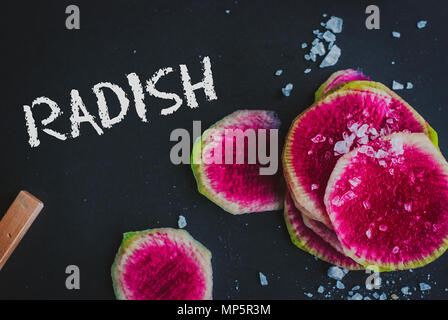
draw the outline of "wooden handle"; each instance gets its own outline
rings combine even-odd
[[[43,203],[28,192],[24,191],[20,191],[20,192],[3,217],[0,222],[0,271],[4,265],[23,237],[35,219],[43,208]]]

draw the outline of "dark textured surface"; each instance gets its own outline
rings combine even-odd
[[[447,5],[439,1],[376,1],[381,9],[381,31],[368,31],[364,26],[366,4],[355,1],[231,1],[78,1],[81,11],[81,31],[67,31],[64,26],[66,1],[3,2],[1,13],[2,72],[1,109],[0,207],[5,211],[20,189],[27,189],[46,203],[44,209],[0,274],[0,298],[114,298],[109,270],[123,232],[162,226],[176,227],[178,214],[185,215],[188,223],[187,230],[213,252],[214,298],[256,299],[260,298],[304,299],[304,292],[315,292],[320,283],[328,287],[327,265],[296,249],[289,240],[280,212],[235,217],[224,212],[197,192],[193,176],[188,166],[173,166],[169,160],[170,132],[175,128],[191,129],[193,120],[201,120],[205,128],[240,107],[271,108],[279,113],[284,134],[293,118],[312,102],[314,91],[335,70],[350,67],[359,67],[372,78],[390,85],[392,80],[414,82],[415,89],[398,92],[424,116],[439,133],[441,151],[447,152],[446,78],[448,41],[446,35]],[[177,71],[161,81],[158,88],[181,93],[178,65],[185,62],[196,79],[200,74],[199,55],[210,55],[218,101],[206,102],[202,93],[197,94],[200,108],[191,110],[184,105],[173,115],[162,117],[159,112],[168,105],[160,99],[147,99],[149,123],[141,123],[132,107],[124,121],[99,136],[87,125],[81,126],[81,137],[63,142],[41,135],[41,146],[32,150],[28,145],[22,106],[42,94],[58,102],[65,114],[57,123],[58,129],[69,131],[69,91],[78,88],[91,114],[97,115],[96,100],[91,91],[93,85],[102,81],[116,82],[129,92],[125,74],[136,71],[144,80],[161,67],[172,66]],[[313,40],[312,30],[319,28],[323,12],[344,18],[344,30],[336,42],[342,48],[342,57],[336,66],[304,75],[303,71],[308,65],[299,44]],[[448,259],[446,255],[427,267],[419,270],[384,275],[384,287],[378,292],[397,293],[401,298],[400,287],[426,282],[433,287],[423,298],[446,298]],[[65,288],[65,267],[70,264],[79,265],[81,272],[81,290],[70,291]],[[351,272],[343,279],[347,288],[364,283],[366,276],[363,272]],[[281,97],[280,90],[288,82],[295,84],[290,98]],[[258,277],[259,270],[266,274],[270,285],[261,288]],[[421,19],[428,19],[427,29],[418,30],[415,23]],[[391,38],[392,29],[402,32],[402,39]],[[345,297],[347,290],[341,290],[331,298]],[[278,68],[285,70],[280,78],[273,75]],[[414,293],[410,298],[420,298],[420,293]]]

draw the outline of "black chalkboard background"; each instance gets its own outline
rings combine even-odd
[[[177,227],[178,214],[186,216],[190,233],[213,252],[214,298],[219,299],[305,299],[305,292],[314,293],[313,298],[323,298],[315,292],[318,286],[333,287],[335,282],[326,276],[328,265],[295,248],[290,241],[280,212],[235,216],[226,213],[197,192],[195,182],[189,166],[175,166],[170,163],[169,153],[173,143],[169,141],[170,132],[177,127],[191,130],[193,120],[201,120],[204,129],[224,116],[240,108],[265,108],[277,111],[282,121],[282,133],[286,132],[292,119],[312,102],[315,89],[334,71],[349,67],[360,68],[374,79],[390,85],[392,80],[413,82],[414,90],[404,90],[399,93],[424,116],[439,133],[441,151],[448,155],[448,138],[446,106],[447,41],[446,30],[447,5],[440,1],[375,1],[381,10],[381,30],[369,31],[364,27],[366,1],[232,1],[126,1],[3,1],[1,11],[1,53],[0,176],[0,210],[4,213],[20,189],[28,190],[44,201],[45,207],[0,274],[0,298],[114,299],[110,274],[110,269],[123,232],[158,227]],[[64,114],[54,125],[61,131],[70,132],[69,90],[78,88],[89,111],[97,116],[96,100],[90,88],[98,82],[109,81],[119,85],[131,94],[125,75],[134,71],[143,79],[147,79],[159,68],[170,66],[176,71],[159,82],[158,88],[182,94],[178,64],[187,64],[193,79],[200,79],[200,56],[210,56],[218,101],[207,102],[202,91],[197,94],[200,107],[193,110],[184,105],[173,115],[161,116],[159,111],[171,102],[146,97],[149,123],[140,122],[132,103],[124,120],[99,137],[89,125],[81,125],[81,137],[61,142],[44,134],[40,135],[41,145],[34,149],[29,147],[22,106],[41,96],[47,96],[58,102]],[[399,289],[404,286],[417,287],[411,298],[446,298],[448,259],[447,255],[420,270],[384,274],[381,293],[402,295]],[[314,40],[313,30],[320,28],[323,13],[344,18],[344,32],[338,35],[337,43],[343,54],[335,67],[320,69],[314,64],[309,75],[302,73],[309,64],[304,58],[300,43]],[[70,31],[65,28],[65,7],[76,3],[81,9],[81,30]],[[79,266],[81,273],[81,289],[69,291],[65,287],[65,267],[71,264]],[[348,290],[357,284],[363,286],[366,276],[363,272],[350,272],[344,279],[347,290],[336,290],[330,298],[346,298]],[[289,82],[295,84],[291,96],[284,98],[280,90]],[[268,277],[269,285],[262,288],[257,277],[260,270]],[[423,296],[418,288],[420,282],[427,282],[433,288]],[[428,27],[417,30],[416,22],[422,19],[428,20]],[[401,39],[394,39],[391,34],[394,29],[402,33]],[[273,74],[278,68],[285,70],[279,78]],[[118,104],[111,98],[111,114]],[[48,114],[36,112],[38,119],[44,119]]]

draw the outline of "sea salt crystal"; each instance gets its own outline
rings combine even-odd
[[[318,287],[317,292],[321,294],[324,293],[325,289],[322,285]]]
[[[412,210],[412,202],[408,202],[404,204],[404,207],[407,212],[411,212]]]
[[[324,17],[327,17],[327,15],[328,14],[324,13],[323,12],[322,17],[326,18]]]
[[[397,254],[399,252],[399,248],[400,247],[396,246],[392,249],[392,253],[395,254]]]
[[[310,298],[313,297],[313,294],[311,293],[304,292],[306,293],[303,294]]]
[[[316,62],[317,55],[314,53],[310,52],[310,57],[311,61]]]
[[[377,299],[381,296],[376,292],[375,292],[372,294],[375,299]]]
[[[308,48],[306,47],[308,46],[307,43],[302,43],[301,46],[302,49]]]
[[[422,29],[426,27],[427,23],[427,21],[426,20],[422,20],[417,22],[417,27],[418,29]]]
[[[407,286],[401,288],[401,292],[405,295],[412,295],[412,292],[410,292],[410,288]]]
[[[395,90],[402,90],[404,87],[404,85],[394,80],[393,79],[392,85],[392,89]]]
[[[368,229],[366,232],[366,236],[370,239],[371,239],[371,229]]]
[[[357,140],[358,144],[363,145],[367,144],[369,142],[369,138],[368,136],[364,136],[362,137]]]
[[[276,71],[275,74],[277,76],[278,76],[282,75],[283,71],[283,70],[280,69]]]
[[[356,188],[361,182],[361,179],[358,177],[353,177],[355,178],[351,178],[349,179],[349,183],[350,183],[352,187]]]
[[[259,272],[260,285],[261,284],[263,286],[267,286],[268,284],[268,282],[266,276],[261,272]]]
[[[349,147],[347,145],[346,141],[339,141],[337,142],[336,142],[334,147],[334,151],[339,154],[347,154],[345,153],[349,152]]]
[[[382,293],[379,298],[381,300],[386,300],[387,298],[386,294],[384,293]]]
[[[311,60],[311,58],[309,54],[305,54],[304,57],[306,61],[307,59],[307,61]]]
[[[355,123],[357,122],[354,123],[348,127],[349,131],[350,131],[356,134],[359,126],[359,123]]]
[[[347,273],[349,271],[346,271],[336,266],[332,266],[328,269],[327,276],[335,280],[342,280]]]
[[[313,29],[313,34],[317,35],[321,32],[320,31],[319,29],[315,29],[314,31]]]
[[[389,155],[388,152],[385,151],[381,149],[379,149],[376,153],[375,158],[379,159],[387,157]]]
[[[178,222],[178,227],[182,229],[183,228],[187,226],[186,218],[182,215],[179,215]]]
[[[424,284],[423,282],[419,284],[420,290],[421,291],[426,291],[431,289],[431,286],[429,284],[425,283]]]
[[[289,97],[291,92],[293,88],[293,84],[289,83],[283,88],[282,87],[282,92],[285,97]]]
[[[392,34],[393,37],[396,38],[400,38],[401,36],[401,34],[399,32],[395,31],[393,31]]]
[[[341,281],[337,281],[336,285],[337,289],[345,289],[345,286]]]
[[[374,136],[378,135],[378,131],[374,128],[373,127],[369,129],[369,133],[372,135],[376,135]]]
[[[311,70],[312,69],[308,68],[304,70],[304,73],[307,74],[311,72]]]
[[[384,225],[380,225],[379,228],[380,231],[385,232],[388,230],[388,227]]]
[[[386,162],[383,160],[381,160],[378,162],[380,166],[385,167],[387,166]]]
[[[325,31],[323,34],[322,38],[326,41],[328,42],[332,42],[336,41],[336,37],[333,33],[329,31]]]
[[[319,189],[319,185],[317,184],[312,184],[311,187],[312,192],[313,191]]]
[[[363,124],[358,130],[356,134],[358,138],[365,136],[366,133],[369,127],[368,124]]]
[[[363,207],[367,210],[369,210],[371,207],[371,205],[369,201],[368,200],[364,200],[366,201],[363,201]]]
[[[324,55],[326,51],[324,46],[322,42],[321,41],[317,41],[315,44],[313,40],[313,47],[311,49],[310,54],[315,54],[321,56],[323,56]]]
[[[333,16],[327,21],[326,26],[326,28],[330,30],[334,33],[339,33],[342,31],[343,23],[343,19]]]
[[[335,65],[338,61],[341,55],[341,50],[337,45],[333,45],[330,50],[326,56],[322,61],[320,65],[320,68],[323,68]]]
[[[356,291],[360,289],[360,285],[359,287],[358,285],[354,287],[353,286],[352,291]]]
[[[321,143],[326,141],[326,137],[320,134],[317,135],[313,138],[311,139],[313,143]]]
[[[356,293],[351,299],[352,300],[362,300],[363,298],[363,297],[360,293]]]
[[[406,89],[411,90],[409,89],[413,89],[414,86],[413,85],[411,82],[407,82]]]

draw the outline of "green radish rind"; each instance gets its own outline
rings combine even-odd
[[[364,267],[342,253],[339,252],[314,232],[306,226],[303,221],[301,212],[296,208],[288,192],[285,197],[284,212],[284,218],[291,240],[296,247],[328,263],[350,270],[363,270]]]
[[[208,249],[195,239],[185,230],[170,228],[156,228],[141,231],[129,232],[124,233],[122,241],[111,268],[111,276],[115,295],[118,300],[129,300],[130,293],[124,287],[121,280],[127,260],[132,254],[134,250],[138,249],[147,242],[149,237],[153,235],[162,234],[168,235],[171,240],[180,244],[190,249],[190,255],[202,269],[202,273],[205,278],[205,283],[206,289],[203,295],[203,300],[212,300],[213,274],[211,262],[212,254]]]

